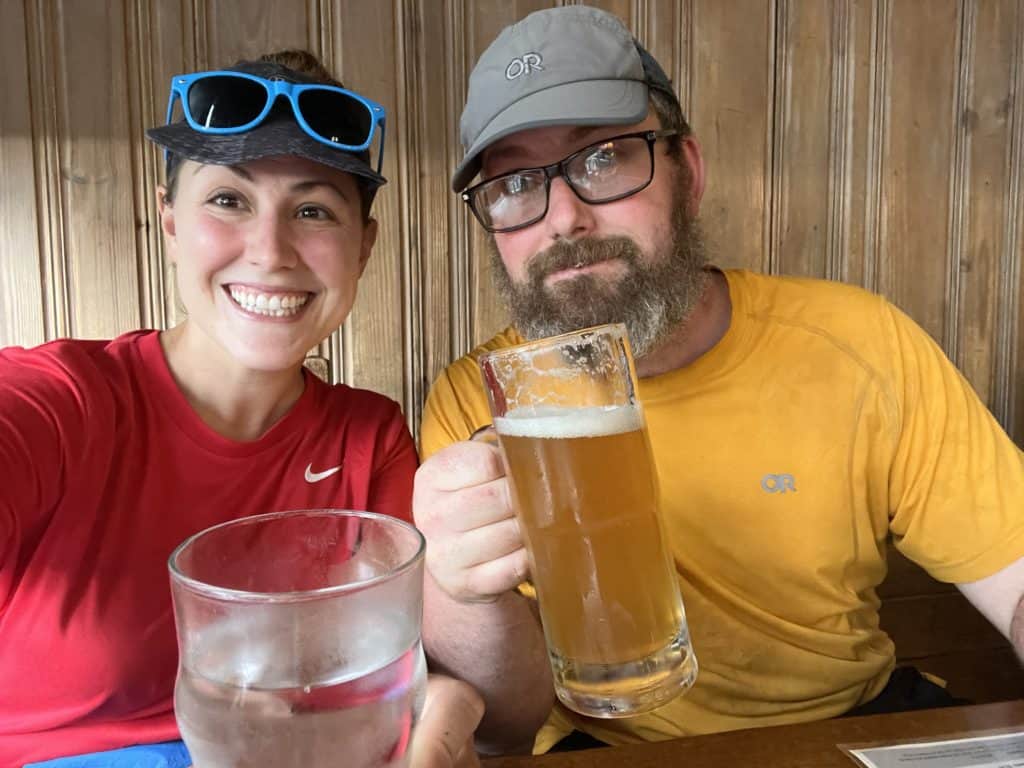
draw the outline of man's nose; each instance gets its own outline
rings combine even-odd
[[[595,225],[594,211],[592,206],[579,198],[562,177],[555,177],[550,183],[548,210],[544,220],[544,224],[551,239],[568,239],[572,240],[589,235],[593,232]]]

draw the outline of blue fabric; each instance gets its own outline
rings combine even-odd
[[[182,740],[155,744],[134,746],[108,751],[58,758],[46,761],[27,764],[23,768],[188,768],[191,764],[191,758]]]

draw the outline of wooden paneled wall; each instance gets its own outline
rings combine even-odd
[[[333,378],[384,392],[402,403],[415,430],[428,385],[443,366],[505,324],[493,291],[482,233],[447,186],[458,157],[457,120],[472,63],[503,26],[550,0],[0,0],[0,345],[32,345],[57,336],[108,337],[138,327],[167,327],[178,319],[172,275],[162,260],[153,189],[160,177],[159,153],[143,140],[143,130],[162,121],[170,76],[287,46],[310,48],[348,84],[384,104],[389,112],[385,172],[390,181],[375,205],[382,233],[350,321],[322,349]],[[703,214],[717,264],[848,281],[884,293],[920,322],[943,346],[1019,444],[1024,442],[1024,274],[1024,2],[1020,0],[595,0],[627,21],[672,76],[703,147],[709,176]],[[952,680],[985,677],[981,699],[1019,693],[1021,681],[1006,646],[950,588],[934,584],[896,557],[882,617],[906,660],[934,659]],[[983,655],[991,668],[987,677],[974,666]]]
[[[309,48],[349,84],[385,104],[389,111],[385,172],[391,182],[377,199],[383,232],[350,321],[322,350],[336,379],[383,391],[402,402],[415,428],[428,384],[445,364],[491,334],[506,320],[490,284],[488,258],[481,232],[448,188],[448,174],[459,158],[458,117],[471,63],[504,25],[552,0],[6,0],[0,2],[0,237],[0,345],[31,345],[56,336],[107,337],[141,326],[166,327],[178,318],[172,276],[163,262],[152,189],[161,176],[158,152],[143,140],[143,130],[162,121],[170,76],[287,46]],[[1020,312],[1024,141],[1024,4],[1017,0],[597,0],[627,21],[673,77],[705,152],[710,177],[703,212],[717,263],[850,281],[884,293],[918,320],[946,349],[1018,442],[1024,441],[1024,314]]]

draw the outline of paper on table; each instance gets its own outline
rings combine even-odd
[[[872,747],[840,747],[843,751],[868,768],[1024,768],[1024,731],[972,737],[900,744]]]

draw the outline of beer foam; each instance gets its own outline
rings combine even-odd
[[[549,438],[564,438],[601,437],[639,430],[643,425],[642,414],[638,405],[605,407],[601,406],[574,407],[542,406],[513,409],[504,416],[495,419],[494,426],[499,434],[518,437]]]

